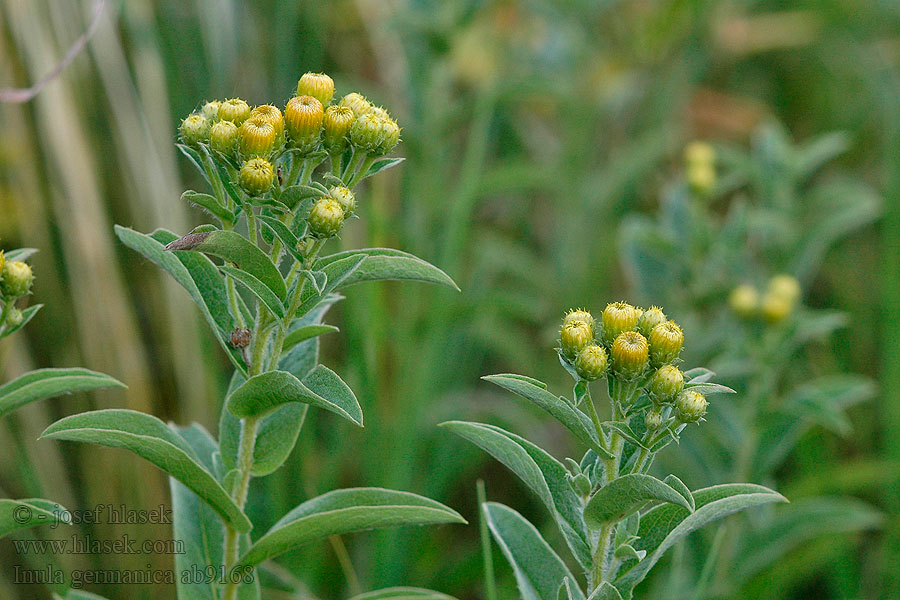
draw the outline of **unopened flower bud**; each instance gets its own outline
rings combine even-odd
[[[662,420],[662,415],[660,410],[655,409],[647,412],[644,416],[644,421],[646,428],[650,431],[654,431],[660,427],[661,427],[663,419]]]
[[[603,376],[606,372],[608,360],[606,350],[601,346],[592,343],[580,351],[577,355],[575,361],[575,370],[580,377],[588,381],[593,381]]]
[[[670,363],[677,359],[682,347],[684,339],[684,335],[682,329],[673,321],[668,321],[654,327],[649,336],[650,354],[654,364],[659,365]]]
[[[316,98],[324,106],[328,106],[333,98],[335,86],[332,78],[326,74],[307,72],[299,79],[297,87],[297,96],[310,96]]]
[[[713,164],[715,161],[715,150],[710,144],[700,141],[693,141],[685,147],[684,155],[685,163],[689,166]]]
[[[241,186],[246,192],[252,196],[258,196],[268,191],[271,187],[274,180],[274,168],[270,162],[262,158],[256,157],[244,162],[241,168],[239,176],[239,181]]]
[[[352,145],[366,152],[376,153],[385,143],[387,132],[385,125],[386,121],[374,114],[369,113],[358,117],[351,127],[350,134],[350,141]]]
[[[401,129],[395,120],[388,118],[381,118],[381,124],[384,134],[381,142],[373,152],[377,155],[384,155],[389,153],[399,144]]]
[[[341,205],[345,218],[351,216],[355,210],[356,204],[355,194],[349,188],[342,186],[334,186],[329,189],[329,196],[337,201]]]
[[[24,317],[23,312],[19,309],[14,307],[9,310],[6,318],[6,322],[9,326],[13,328],[17,327],[23,323]]]
[[[595,321],[590,312],[582,309],[573,309],[566,313],[564,319],[564,323],[567,323],[575,321],[581,321],[585,323],[590,327],[593,333],[595,330]]]
[[[239,128],[232,121],[218,121],[210,127],[209,140],[210,148],[227,156],[231,156],[235,151],[239,137]]]
[[[277,134],[274,126],[268,122],[259,117],[255,117],[245,120],[239,129],[239,140],[238,145],[240,154],[242,158],[247,159],[254,157],[261,157],[266,158],[270,156],[274,150]]]
[[[560,344],[564,355],[572,359],[583,349],[589,345],[593,339],[593,333],[590,327],[585,323],[581,321],[572,321],[574,322],[564,323],[560,331]]]
[[[604,340],[608,343],[612,343],[621,333],[632,330],[636,327],[640,314],[634,306],[624,302],[615,302],[607,305],[603,312],[601,317],[603,328],[603,334]]]
[[[800,285],[796,278],[782,273],[771,278],[768,285],[768,292],[786,299],[792,304],[794,304],[799,301],[802,293]]]
[[[218,112],[221,105],[221,101],[213,100],[205,103],[201,109],[200,114],[212,124],[218,120]]]
[[[308,223],[310,231],[315,237],[322,238],[330,237],[335,235],[340,231],[344,218],[344,213],[339,202],[331,197],[325,196],[320,199],[313,205],[308,218]]]
[[[611,349],[612,365],[615,372],[627,378],[638,376],[643,372],[647,364],[649,348],[646,338],[636,331],[625,331],[616,338]]]
[[[219,120],[228,120],[233,122],[239,126],[250,116],[251,110],[250,106],[243,100],[239,98],[234,98],[223,101],[219,107],[218,116]]]
[[[691,390],[685,390],[680,393],[675,402],[675,415],[678,420],[685,423],[692,423],[697,422],[707,413],[708,403],[704,395],[698,392]]]
[[[256,107],[251,111],[250,118],[258,118],[271,124],[275,130],[276,136],[276,143],[283,138],[284,130],[284,120],[280,109],[272,105],[261,105]]]
[[[330,106],[325,110],[323,122],[323,141],[327,150],[333,154],[343,152],[348,143],[348,135],[353,123],[356,119],[356,115],[351,108],[344,106]]]
[[[693,191],[702,196],[709,194],[714,188],[716,183],[716,173],[714,164],[703,164],[699,165],[690,166],[687,171],[687,178],[688,184]]]
[[[288,101],[284,113],[286,129],[294,147],[298,148],[303,152],[308,152],[314,149],[319,141],[324,115],[322,103],[315,97],[308,95],[294,97]]]
[[[756,314],[760,304],[759,295],[755,287],[749,284],[741,284],[734,289],[729,296],[728,303],[733,312],[738,316],[744,319],[752,318]]]
[[[789,316],[794,310],[794,304],[788,298],[768,291],[763,298],[761,304],[761,312],[764,319],[768,322],[772,324],[781,322]]]
[[[5,298],[16,298],[27,295],[30,292],[34,277],[31,267],[27,263],[20,261],[5,261],[0,279],[0,290]]]
[[[352,93],[345,95],[337,105],[340,106],[350,108],[354,113],[357,118],[372,111],[373,106],[371,104],[365,97],[358,93],[352,91]]]
[[[654,306],[642,312],[638,320],[637,329],[640,333],[646,337],[649,337],[651,332],[655,326],[664,323],[668,320],[661,308]]]
[[[208,139],[209,131],[209,122],[202,115],[194,113],[190,115],[183,120],[180,126],[180,132],[182,140],[189,145],[195,145]]]
[[[650,392],[657,402],[666,403],[673,401],[679,393],[683,390],[684,384],[684,377],[682,372],[678,367],[668,364],[660,367],[654,374],[650,380],[648,387]]]

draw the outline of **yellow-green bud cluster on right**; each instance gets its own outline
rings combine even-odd
[[[779,274],[770,279],[764,293],[760,294],[756,287],[749,284],[742,284],[733,289],[728,299],[729,308],[741,319],[750,319],[758,317],[770,324],[776,324],[782,322],[795,312],[802,295],[802,289],[796,278],[786,274]]]
[[[686,175],[689,187],[696,193],[700,195],[707,195],[716,185],[715,151],[712,146],[704,142],[696,141],[689,144],[685,149],[685,157]]]

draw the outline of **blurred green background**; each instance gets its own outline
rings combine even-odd
[[[619,222],[630,213],[655,211],[663,186],[681,171],[681,150],[691,139],[723,140],[744,147],[759,124],[777,119],[800,141],[833,129],[849,132],[851,143],[838,165],[882,192],[883,219],[834,247],[805,297],[808,305],[846,311],[852,324],[832,338],[839,369],[875,376],[881,383],[877,400],[853,409],[854,434],[843,439],[813,428],[780,477],[782,492],[823,472],[842,492],[863,498],[888,515],[881,530],[815,541],[762,573],[741,598],[900,598],[900,250],[900,4],[893,0],[557,0],[337,0],[332,2],[204,0],[106,1],[99,26],[87,47],[36,99],[24,104],[0,104],[0,245],[37,247],[34,301],[47,305],[28,328],[0,347],[0,382],[33,367],[82,365],[126,381],[130,390],[67,398],[28,407],[0,424],[0,497],[53,497],[72,510],[107,503],[149,508],[169,500],[164,475],[122,453],[34,439],[52,419],[87,408],[128,407],[182,423],[197,421],[213,430],[230,369],[185,293],[112,237],[114,222],[145,231],[164,226],[182,234],[203,221],[202,214],[179,202],[180,191],[204,185],[173,145],[177,121],[207,99],[241,96],[249,102],[283,104],[303,71],[326,71],[336,80],[338,95],[357,90],[390,109],[404,129],[403,164],[365,187],[359,219],[343,235],[346,247],[391,245],[430,260],[454,276],[463,293],[410,284],[355,287],[329,317],[343,332],[325,340],[323,362],[341,373],[359,396],[367,421],[359,431],[324,413],[311,413],[288,468],[255,483],[250,509],[267,524],[307,497],[339,486],[378,485],[423,493],[456,507],[475,524],[475,479],[485,479],[489,498],[513,505],[536,523],[547,523],[541,507],[500,465],[434,425],[451,417],[508,425],[562,457],[571,442],[558,427],[477,379],[490,372],[526,372],[562,390],[569,384],[552,351],[559,316],[573,304],[596,310],[633,292],[617,256]],[[355,569],[349,574],[327,543],[294,551],[281,560],[319,597],[338,598],[360,589],[402,584],[427,586],[465,598],[483,597],[477,526],[362,534],[345,540]],[[27,87],[49,72],[90,23],[94,0],[0,0],[0,86]],[[169,568],[171,556],[68,555],[57,558],[66,569]],[[39,558],[18,556],[8,540],[0,544],[0,598],[46,598],[47,587],[13,585],[13,564],[42,565]],[[166,539],[167,527],[102,525],[79,532]],[[97,587],[95,591],[115,597],[174,598],[174,591],[143,586]],[[511,591],[508,567],[498,558],[502,586]]]

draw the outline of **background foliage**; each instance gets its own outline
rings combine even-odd
[[[195,108],[196,98],[238,95],[253,103],[287,94],[306,70],[327,70],[340,90],[357,89],[390,108],[404,128],[405,163],[372,183],[366,217],[346,228],[346,246],[398,246],[439,265],[464,291],[455,296],[423,286],[386,285],[352,290],[333,318],[346,335],[323,340],[327,362],[344,374],[367,414],[367,427],[358,431],[325,414],[310,415],[300,444],[284,470],[259,484],[270,487],[270,503],[249,508],[265,526],[297,502],[337,486],[374,485],[411,490],[448,503],[472,521],[475,514],[474,479],[484,477],[490,499],[514,505],[554,539],[545,515],[504,469],[434,425],[454,417],[509,425],[562,456],[571,441],[556,427],[477,379],[486,372],[527,372],[555,387],[566,385],[564,373],[547,357],[564,309],[636,293],[619,266],[619,221],[634,212],[654,213],[667,182],[680,173],[682,146],[698,136],[746,147],[758,125],[776,119],[800,142],[834,129],[849,132],[850,146],[836,166],[871,184],[884,197],[882,219],[847,238],[829,252],[805,295],[807,305],[847,312],[850,326],[833,335],[830,369],[865,374],[881,380],[877,398],[849,410],[854,434],[841,438],[817,426],[808,431],[779,474],[781,492],[801,495],[839,492],[861,497],[888,515],[879,531],[825,537],[758,576],[768,585],[747,588],[747,597],[900,598],[900,441],[900,351],[894,341],[900,331],[900,76],[900,8],[892,1],[542,1],[341,0],[330,2],[203,0],[106,2],[101,23],[85,51],[30,104],[0,104],[0,235],[4,247],[37,246],[35,301],[47,305],[15,343],[0,346],[5,381],[32,367],[85,365],[128,383],[129,391],[77,396],[26,408],[0,424],[1,461],[0,496],[53,497],[72,510],[107,502],[150,507],[169,500],[164,475],[122,454],[34,440],[51,419],[90,408],[124,407],[213,426],[229,369],[224,355],[198,372],[194,356],[216,345],[183,292],[113,238],[112,223],[187,232],[202,217],[178,201],[181,191],[201,184],[172,144],[177,119]],[[366,533],[346,540],[361,589],[413,582],[467,598],[482,596],[477,527]],[[87,26],[93,1],[5,0],[0,3],[0,82],[24,88],[48,72]],[[357,587],[327,543],[287,554],[286,567],[302,565],[311,591],[326,597],[345,595]],[[143,568],[146,557],[67,555],[59,562],[71,568]],[[103,525],[94,534],[166,538],[168,527]],[[2,597],[33,597],[46,591],[13,586],[6,567],[0,575]],[[152,589],[97,589],[108,596],[155,597]],[[0,565],[20,562],[7,542],[0,546]],[[501,586],[511,592],[511,574],[500,566]],[[158,568],[168,568],[170,557],[150,557]]]

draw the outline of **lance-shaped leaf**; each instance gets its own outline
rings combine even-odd
[[[253,294],[264,305],[268,308],[271,313],[280,319],[283,319],[285,315],[285,309],[282,302],[271,289],[251,274],[247,272],[228,265],[223,265],[218,268],[222,271],[240,283]]]
[[[332,292],[354,273],[366,259],[366,256],[353,255],[323,266],[317,265],[316,270],[325,274],[326,284],[322,290],[316,290],[313,285],[305,285],[302,290],[302,301],[296,316],[304,316],[311,310],[327,299],[332,296]]]
[[[566,579],[576,580],[565,564],[547,543],[534,526],[515,510],[498,503],[489,502],[482,505],[482,512],[492,534],[512,568],[523,600],[557,600],[560,587]],[[584,596],[576,585],[570,590],[576,596],[571,600],[583,600]]]
[[[285,353],[301,342],[317,337],[324,334],[338,332],[340,328],[330,325],[321,324],[319,325],[311,325],[303,326],[293,330],[285,336],[283,347]]]
[[[407,587],[393,587],[367,592],[354,596],[349,600],[457,600],[453,597],[436,591],[421,588]]]
[[[556,521],[573,554],[580,564],[586,568],[591,564],[587,533],[582,516],[582,501],[573,491],[567,480],[565,467],[554,458],[539,447],[527,440],[493,425],[469,422],[452,421],[440,424],[455,433],[479,446],[510,469],[540,498]]]
[[[302,382],[292,374],[285,371],[271,371],[252,377],[232,392],[226,401],[227,408],[237,418],[255,417],[263,417],[284,404],[296,402],[326,409],[362,426],[362,411],[352,391],[333,371],[319,364]]]
[[[56,396],[82,391],[87,391],[112,387],[127,387],[122,383],[107,375],[81,368],[49,368],[29,372],[7,383],[0,387],[0,417],[29,403]]]
[[[9,250],[4,253],[6,260],[12,262],[21,261],[25,261],[39,251],[34,248],[19,248],[17,249]]]
[[[127,449],[155,465],[182,483],[206,502],[227,522],[241,532],[249,531],[252,524],[211,473],[200,464],[197,455],[183,439],[156,417],[135,411],[120,409],[109,409],[78,414],[62,419],[51,425],[42,433],[41,437],[98,444],[102,446]]]
[[[765,487],[753,484],[724,484],[693,491],[696,508],[694,512],[675,504],[662,504],[652,508],[642,515],[638,534],[639,538],[633,545],[637,551],[645,550],[648,554],[643,560],[622,571],[616,581],[616,587],[622,591],[629,590],[642,581],[650,570],[670,547],[692,532],[709,523],[745,509],[770,503],[787,501],[782,495]]]
[[[284,280],[277,268],[267,255],[255,245],[239,234],[233,231],[218,230],[213,232],[191,233],[171,242],[166,245],[166,251],[195,251],[213,255],[235,264],[238,268],[251,274],[272,290],[280,299],[284,299],[286,295],[286,289]]]
[[[406,159],[402,157],[394,157],[392,158],[384,158],[374,161],[364,176],[365,178],[370,177],[378,173],[398,165]]]
[[[613,457],[610,453],[601,447],[592,423],[589,417],[574,407],[570,403],[546,390],[546,386],[539,385],[537,381],[527,377],[513,374],[499,374],[482,377],[484,379],[518,395],[532,402],[547,412],[567,428],[583,443],[595,451],[599,455],[609,459]]]
[[[71,518],[67,510],[58,504],[49,500],[33,498],[18,500],[0,499],[0,539],[18,530],[39,525],[53,525],[59,523],[71,523]]]
[[[588,500],[584,510],[584,520],[590,528],[599,529],[602,525],[612,522],[618,522],[650,501],[660,501],[680,505],[690,512],[691,506],[683,495],[665,483],[649,475],[643,474],[628,474],[615,479],[599,490]]]
[[[412,493],[375,488],[354,488],[333,491],[305,502],[288,513],[265,534],[253,544],[248,552],[241,557],[239,564],[243,566],[253,566],[297,546],[333,535],[372,529],[399,526],[466,522],[457,512],[437,502]]]
[[[622,600],[622,597],[618,589],[608,582],[604,582],[594,590],[588,598],[588,600]]]
[[[125,245],[139,253],[165,270],[186,290],[197,305],[220,344],[236,368],[246,374],[246,366],[239,350],[229,344],[230,333],[235,327],[233,318],[230,312],[224,280],[215,265],[205,255],[194,253],[171,253],[165,251],[165,245],[179,238],[174,233],[160,229],[149,235],[116,225],[115,230],[116,234]]]
[[[262,224],[266,226],[281,242],[286,251],[298,262],[303,262],[304,258],[298,247],[298,239],[286,224],[276,217],[261,214],[258,218]]]
[[[440,269],[413,255],[398,250],[381,248],[373,248],[341,252],[320,258],[315,268],[320,269],[327,265],[339,260],[352,256],[359,255],[365,256],[366,260],[339,287],[344,287],[368,281],[391,280],[410,280],[443,285],[460,291],[458,287],[452,279]]]
[[[235,214],[220,204],[217,198],[208,194],[188,190],[183,193],[181,198],[191,203],[200,207],[213,216],[218,218],[224,223],[234,224],[237,220]]]

